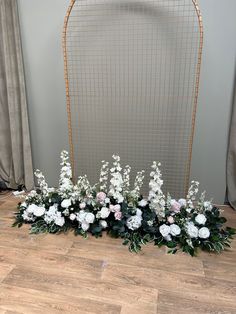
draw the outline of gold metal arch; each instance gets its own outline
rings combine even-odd
[[[196,65],[196,76],[194,92],[194,101],[192,113],[192,123],[191,132],[189,140],[189,154],[188,161],[186,165],[185,192],[187,191],[189,183],[190,175],[192,154],[193,140],[194,136],[196,115],[199,90],[200,73],[202,57],[203,43],[203,25],[201,13],[199,7],[197,0],[192,0],[193,5],[195,9],[198,20],[199,32],[199,36],[198,59]],[[69,141],[70,155],[72,167],[73,177],[75,173],[75,161],[73,141],[73,137],[71,117],[71,108],[70,89],[69,84],[68,65],[67,42],[67,31],[69,19],[76,0],[71,0],[65,16],[64,21],[64,25],[62,35],[62,41],[64,61],[64,74],[66,90],[66,100],[68,123],[68,131]]]

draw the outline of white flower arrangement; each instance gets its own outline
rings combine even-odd
[[[66,231],[70,229],[74,230],[75,234],[80,234],[87,238],[88,232],[98,237],[102,235],[103,230],[115,237],[123,238],[125,244],[129,244],[130,251],[139,251],[142,245],[151,242],[158,246],[165,245],[169,248],[169,252],[174,253],[179,249],[194,256],[198,248],[209,251],[219,252],[229,245],[235,230],[231,228],[222,228],[227,219],[220,216],[220,210],[213,206],[212,202],[206,200],[204,191],[197,202],[197,196],[199,188],[199,182],[192,181],[186,197],[178,200],[171,198],[170,194],[165,195],[162,190],[163,182],[159,163],[153,162],[150,177],[148,198],[144,198],[141,193],[144,177],[144,171],[138,171],[133,188],[130,187],[130,166],[124,166],[123,173],[119,156],[113,155],[113,164],[109,170],[109,162],[103,161],[100,173],[99,182],[92,187],[89,182],[87,176],[80,176],[76,184],[72,183],[72,173],[68,153],[64,150],[61,154],[61,168],[58,188],[49,188],[44,176],[38,169],[35,173],[39,187],[32,191],[25,197],[25,201],[19,204],[19,210],[16,214],[14,226],[20,226],[24,223],[31,223],[31,233],[47,232],[54,233]]]

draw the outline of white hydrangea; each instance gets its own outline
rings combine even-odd
[[[127,226],[130,230],[135,230],[141,227],[142,221],[142,217],[137,215],[136,215],[129,217],[126,222]]]
[[[209,238],[210,234],[210,232],[208,228],[207,227],[203,227],[199,229],[198,235],[199,237],[204,239]]]
[[[186,207],[187,203],[186,199],[182,199],[184,198],[180,199],[179,198],[178,202],[181,206],[182,207]]]
[[[165,224],[164,224],[160,226],[159,229],[160,232],[163,237],[167,237],[170,233],[170,226],[169,226]]]
[[[173,236],[178,236],[181,232],[181,230],[179,226],[175,224],[171,224],[170,227],[170,234]]]
[[[145,207],[147,204],[148,203],[147,200],[143,199],[142,200],[138,202],[138,205],[141,207]]]
[[[195,218],[195,220],[198,224],[203,225],[205,224],[207,219],[205,215],[203,214],[198,214]]]
[[[187,233],[190,237],[191,238],[197,238],[198,236],[198,228],[191,222],[190,222],[186,224],[186,229]]]
[[[54,222],[55,222],[55,224],[61,227],[65,224],[65,218],[60,215],[62,213],[58,212],[58,214]]]

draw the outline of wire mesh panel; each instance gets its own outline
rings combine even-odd
[[[164,188],[177,197],[184,194],[189,178],[193,131],[197,98],[202,44],[202,29],[199,9],[193,0],[75,0],[71,2],[65,21],[64,36],[65,70],[71,153],[75,177],[86,173],[93,184],[98,179],[101,159],[111,160],[112,153],[119,154],[123,162],[131,165],[133,172],[143,169],[147,171],[143,193],[147,194],[150,166],[153,160],[161,161],[166,184]]]

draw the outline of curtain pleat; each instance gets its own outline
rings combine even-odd
[[[232,113],[231,124],[230,128],[229,141],[228,155],[227,162],[227,199],[231,206],[235,209],[236,209],[236,79],[235,81],[235,89],[233,102]]]
[[[33,173],[31,149],[27,107],[23,64],[17,4],[17,0],[0,0],[0,179],[4,181],[9,188],[16,188],[20,185],[24,185],[27,189],[31,189],[34,185],[33,178]]]

